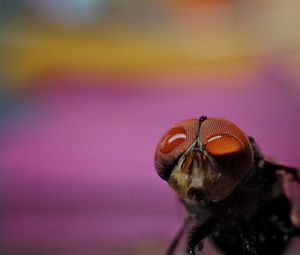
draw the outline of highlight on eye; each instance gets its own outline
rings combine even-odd
[[[160,150],[162,153],[166,154],[170,152],[176,148],[179,145],[184,142],[187,136],[184,128],[180,126],[176,127],[175,127],[169,130],[165,136],[162,139]]]

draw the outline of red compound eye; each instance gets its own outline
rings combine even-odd
[[[200,134],[200,139],[205,146],[206,150],[211,154],[215,156],[219,156],[223,155],[243,153],[251,160],[252,156],[252,150],[247,137],[241,129],[240,129],[234,124],[224,119],[218,118],[211,118],[202,123]]]
[[[178,160],[191,145],[195,139],[199,125],[199,121],[196,119],[188,119],[176,124],[163,135],[159,142],[155,152],[155,167],[158,175],[163,179],[167,181],[175,165]]]
[[[244,146],[241,140],[234,136],[233,136],[226,134],[219,134],[221,135],[217,135],[213,136],[207,140],[206,146],[206,150],[211,154],[215,156],[218,156],[226,154],[232,154],[240,152],[244,149]]]
[[[161,153],[165,154],[169,153],[173,150],[179,145],[181,144],[186,140],[187,136],[184,128],[180,126],[176,127],[175,127],[169,130],[167,133],[162,139],[160,150]]]
[[[219,118],[209,118],[202,123],[200,131],[200,139],[205,148],[206,151],[216,159],[223,172],[224,173],[231,176],[232,178],[240,180],[242,178],[248,173],[253,160],[253,151],[250,143],[245,133],[238,127],[233,123],[225,119]]]

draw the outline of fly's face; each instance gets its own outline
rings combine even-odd
[[[234,124],[224,119],[218,118],[211,118],[201,117],[199,120],[195,119],[191,119],[183,121],[177,124],[166,133],[161,139],[157,147],[155,157],[155,167],[157,172],[161,178],[167,181],[170,185],[182,198],[194,201],[199,201],[203,200],[217,202],[222,200],[232,193],[234,189],[245,175],[248,173],[253,161],[253,151],[246,135]]]

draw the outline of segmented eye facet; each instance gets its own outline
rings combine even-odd
[[[160,149],[161,152],[165,154],[169,153],[173,150],[179,145],[184,142],[187,136],[186,135],[185,129],[183,127],[179,126],[180,127],[175,127],[169,130],[165,136],[162,140],[162,146]]]

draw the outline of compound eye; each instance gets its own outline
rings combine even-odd
[[[218,156],[230,154],[233,154],[241,152],[244,148],[244,146],[241,140],[234,136],[227,134],[219,134],[221,135],[216,135],[209,138],[206,143],[205,147],[208,153],[214,156]]]
[[[231,122],[227,120],[220,118],[211,118],[204,121],[201,126],[200,133],[200,140],[208,154],[212,155],[218,163],[223,174],[227,175],[234,179],[239,180],[245,176],[250,170],[253,160],[253,152],[252,147],[245,133],[241,129]]]
[[[176,127],[175,127],[169,130],[166,135],[162,138],[162,140],[160,148],[160,152],[164,154],[170,153],[172,151],[178,146],[183,143],[186,139],[187,137],[186,132],[184,128],[180,126]]]
[[[163,135],[158,144],[156,148],[154,162],[156,171],[161,178],[165,180],[168,180],[174,168],[177,164],[179,159],[184,153],[191,145],[195,139],[196,135],[199,125],[199,121],[196,119],[188,119],[176,124]]]

